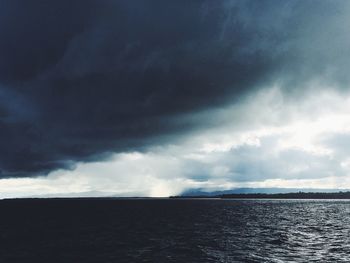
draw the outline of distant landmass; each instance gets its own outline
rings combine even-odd
[[[350,199],[350,189],[316,189],[312,188],[308,189],[288,188],[237,188],[231,190],[207,192],[200,189],[195,189],[189,190],[185,192],[178,196],[173,196],[173,198],[228,198],[243,199],[247,198],[268,199]]]
[[[314,193],[318,192],[327,193],[333,193],[343,191],[341,192],[346,192],[350,191],[350,189],[328,189],[306,188],[236,188],[228,190],[218,191],[210,191],[199,188],[195,189],[190,189],[186,191],[185,191],[179,196],[213,196],[229,194],[252,194],[261,193],[268,194],[291,193],[303,192]]]

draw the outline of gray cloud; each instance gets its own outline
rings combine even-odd
[[[206,174],[206,180],[219,177],[228,182],[234,182],[238,183],[249,182],[262,182],[271,179],[282,179],[286,180],[305,179],[317,179],[334,176],[344,176],[347,172],[340,167],[341,159],[335,158],[325,155],[321,155],[294,148],[282,149],[275,145],[279,139],[278,135],[273,137],[261,139],[261,145],[257,146],[251,145],[243,145],[227,152],[213,154],[211,158],[215,158],[215,162],[207,164],[201,164],[200,175]]]
[[[348,41],[346,31],[348,4],[344,1],[324,1],[316,4],[312,1],[224,1],[217,3],[210,1],[176,1],[172,2],[156,1],[60,1],[49,4],[45,1],[33,1],[29,4],[14,0],[1,2],[0,51],[0,131],[0,168],[2,177],[42,175],[59,168],[72,168],[77,161],[89,161],[103,159],[110,153],[137,150],[142,151],[153,145],[171,141],[193,129],[199,129],[207,120],[192,120],[187,116],[239,101],[247,94],[278,82],[287,94],[301,94],[309,82],[318,78],[344,88],[348,83],[347,65]]]

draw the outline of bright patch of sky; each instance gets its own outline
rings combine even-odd
[[[179,194],[186,189],[199,188],[210,190],[223,190],[239,187],[328,188],[350,188],[350,98],[350,94],[326,87],[317,87],[317,93],[312,88],[296,99],[292,96],[287,97],[279,86],[275,85],[250,94],[242,101],[227,107],[199,113],[188,118],[207,119],[207,126],[191,133],[175,144],[154,146],[145,152],[129,152],[117,154],[105,161],[78,164],[72,171],[62,170],[55,171],[44,177],[0,179],[0,197],[61,196],[166,196]]]

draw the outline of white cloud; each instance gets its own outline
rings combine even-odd
[[[316,93],[311,89],[300,98],[285,97],[281,89],[277,86],[262,90],[233,105],[188,117],[201,119],[209,117],[208,125],[202,130],[190,133],[184,140],[173,145],[159,145],[142,154],[138,152],[117,154],[106,162],[79,163],[73,171],[54,171],[46,177],[0,179],[0,197],[42,196],[165,196],[178,194],[185,189],[198,187],[208,189],[228,189],[234,187],[285,187],[350,188],[349,161],[350,147],[346,147],[346,143],[350,144],[350,94],[337,92],[333,89],[325,87],[318,88]]]

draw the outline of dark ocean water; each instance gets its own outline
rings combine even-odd
[[[350,262],[350,201],[270,200],[177,200],[173,199],[155,200],[70,199],[65,200],[55,199],[46,200],[0,200],[0,262],[216,262]]]

